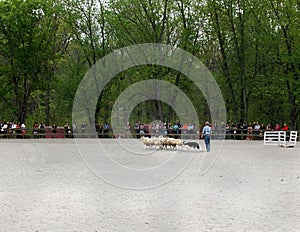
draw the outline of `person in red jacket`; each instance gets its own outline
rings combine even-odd
[[[289,129],[289,128],[285,122],[284,125],[282,128],[283,131],[288,131]]]

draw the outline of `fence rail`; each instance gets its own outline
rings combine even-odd
[[[75,133],[66,130],[62,127],[58,127],[55,132],[51,127],[47,127],[43,130],[38,131],[31,129],[11,129],[4,132],[2,130],[0,133],[0,139],[40,139],[63,138],[70,139],[75,137],[78,138],[139,138],[142,136],[157,136],[161,135],[179,138],[184,139],[201,139],[201,133],[197,132],[198,131],[179,130],[179,133],[166,133],[166,131],[152,131],[149,133],[137,133],[133,130],[127,131],[121,132],[123,133],[114,134],[112,130],[106,130],[96,131],[96,133],[80,132]],[[248,139],[255,140],[264,140],[265,136],[268,135],[270,139],[270,134],[279,132],[259,130],[261,131],[255,131],[253,130],[251,134],[246,130],[233,131],[231,130],[226,130],[226,133],[218,133],[217,131],[213,131],[212,135],[212,139],[221,139],[244,140]],[[290,138],[289,137],[290,131],[286,131],[286,139]]]
[[[286,142],[286,131],[265,131],[264,134],[264,145],[276,145],[280,146],[282,144]]]

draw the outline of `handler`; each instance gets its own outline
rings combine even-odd
[[[210,125],[208,121],[207,123],[206,121],[205,126],[202,131],[202,139],[204,136],[204,139],[207,153],[208,152],[210,152],[210,140],[212,131]]]

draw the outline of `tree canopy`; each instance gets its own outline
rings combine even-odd
[[[197,57],[208,67],[220,86],[226,105],[228,121],[247,124],[257,121],[264,123],[288,123],[292,129],[299,129],[300,119],[300,13],[300,5],[298,0],[273,0],[259,1],[223,0],[219,1],[173,0],[117,0],[113,1],[95,0],[46,0],[1,0],[0,5],[0,120],[27,122],[31,124],[35,121],[46,121],[47,124],[71,121],[73,100],[78,86],[87,71],[99,60],[116,49],[139,43],[164,43],[183,49]],[[200,120],[208,120],[210,116],[207,104],[201,93],[188,78],[176,71],[168,68],[154,65],[148,65],[125,70],[114,78],[106,87],[99,98],[94,122],[109,121],[113,105],[119,95],[133,83],[147,79],[157,79],[170,82],[185,92],[194,105]],[[138,105],[132,113],[132,121],[139,120],[150,122],[154,120],[170,121],[178,119],[175,113],[169,105],[159,101],[149,100]]]

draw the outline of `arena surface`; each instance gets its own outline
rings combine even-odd
[[[88,168],[78,150],[74,140],[61,139],[29,140],[9,140],[1,139],[0,147],[0,231],[73,231],[192,231],[300,231],[300,143],[294,149],[280,148],[276,146],[264,146],[262,141],[242,141],[226,140],[218,156],[213,152],[219,142],[212,140],[212,153],[188,151],[179,151],[180,155],[193,157],[188,166],[171,181],[154,188],[135,190],[117,187],[115,185],[106,183]],[[124,157],[123,150],[115,140],[100,140],[114,159],[122,156],[119,161],[124,165],[135,166],[129,155]],[[139,165],[156,165],[160,162],[172,162],[167,158],[172,156],[172,152],[178,151],[155,151],[149,156],[143,155],[134,157],[139,159]],[[203,160],[209,156],[218,158],[209,169],[203,168]],[[133,141],[134,146],[140,151],[144,150],[141,141]],[[136,180],[130,180],[131,185]],[[174,168],[177,164],[173,162]]]

